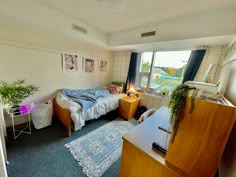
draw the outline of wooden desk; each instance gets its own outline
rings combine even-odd
[[[155,116],[152,116],[136,127],[123,137],[124,142],[123,143],[123,147],[121,161],[120,177],[176,177],[185,176],[185,174],[181,175],[178,174],[169,168],[165,162],[165,154],[154,149],[152,149],[152,144],[154,141],[158,142],[160,137],[159,135],[164,132],[158,129],[159,122],[157,117],[168,117],[170,111],[165,107],[161,107],[155,114]]]
[[[122,138],[124,139],[121,163],[120,177],[177,177],[181,176],[198,177],[214,177],[233,126],[236,118],[236,108],[231,105],[225,105],[207,101],[196,99],[194,109],[192,113],[189,112],[191,105],[191,99],[187,97],[186,107],[183,118],[180,123],[178,129],[174,142],[169,144],[166,156],[160,152],[155,152],[152,148],[152,144],[154,141],[158,142],[162,136],[158,135],[162,132],[158,128],[160,119],[167,118],[169,113],[167,108],[163,107],[147,119],[141,124],[137,126]]]
[[[178,130],[175,138],[173,143],[170,143],[168,149],[166,156],[166,161],[170,163],[175,166],[175,167],[184,171],[191,177],[214,177],[229,137],[229,136],[234,124],[236,116],[236,111],[235,107],[230,104],[226,105],[199,99],[196,99],[194,109],[192,113],[190,113],[191,103],[191,99],[187,98],[185,111],[184,112],[183,118],[179,124]]]

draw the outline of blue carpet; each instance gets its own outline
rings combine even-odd
[[[11,177],[86,177],[81,168],[68,150],[64,145],[88,133],[105,124],[110,122],[118,117],[114,112],[95,120],[86,122],[86,126],[82,128],[79,132],[73,132],[71,137],[66,137],[66,131],[62,124],[55,119],[52,126],[43,129],[37,130],[33,130],[31,135],[24,134],[20,135],[18,139],[14,140],[13,139],[12,135],[9,134],[8,140],[7,142],[8,160],[11,163],[7,166],[8,176]],[[119,177],[120,157],[103,175],[103,177]]]

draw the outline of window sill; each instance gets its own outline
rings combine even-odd
[[[153,96],[159,98],[167,100],[171,99],[170,98],[170,96],[168,95],[164,95],[156,93],[140,92],[138,92],[138,94],[143,95]]]

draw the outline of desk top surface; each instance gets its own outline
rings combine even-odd
[[[165,126],[165,128],[169,129],[169,127],[166,127],[169,121],[169,119],[168,121],[170,110],[166,107],[161,107],[160,109],[153,114],[142,123],[138,125],[126,134],[123,138],[133,144],[141,150],[148,154],[150,156],[159,161],[160,163],[165,164],[165,154],[152,148],[152,143],[155,142],[160,143],[166,147],[169,141],[169,134],[159,129],[158,126]]]

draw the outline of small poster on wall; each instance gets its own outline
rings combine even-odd
[[[106,72],[108,71],[108,60],[104,60],[102,59],[100,60],[99,61],[99,71]]]
[[[63,53],[63,72],[66,73],[78,73],[80,69],[79,55],[75,54]]]
[[[93,73],[94,71],[94,67],[95,69],[94,65],[95,67],[95,59],[84,57],[84,72],[89,73]]]

